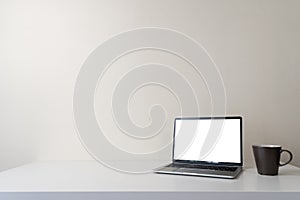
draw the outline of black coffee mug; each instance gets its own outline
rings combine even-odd
[[[252,145],[253,151],[254,156],[257,169],[257,172],[262,175],[278,175],[278,171],[279,167],[286,165],[292,161],[293,157],[292,153],[288,150],[282,149],[280,145]],[[280,161],[281,153],[284,153],[282,152],[286,152],[288,153],[290,157],[288,161],[286,163],[282,163],[281,165]]]

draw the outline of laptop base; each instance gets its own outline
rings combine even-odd
[[[178,166],[178,167],[172,164],[154,170],[155,173],[165,174],[182,175],[194,176],[209,177],[220,178],[229,179],[233,179],[237,177],[240,173],[242,171],[242,167],[240,166],[235,166],[236,170],[232,171],[216,170],[207,169],[183,167]]]

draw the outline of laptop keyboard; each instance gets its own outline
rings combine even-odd
[[[206,169],[211,170],[226,171],[230,171],[235,172],[233,171],[237,170],[237,167],[220,166],[215,166],[205,165],[189,164],[171,164],[171,167],[185,168],[189,168]]]

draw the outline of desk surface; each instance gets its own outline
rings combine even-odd
[[[50,191],[48,192],[61,191],[65,192],[72,191],[84,192],[117,191],[178,191],[186,192],[190,191],[201,192],[289,192],[300,192],[300,168],[295,167],[290,165],[280,168],[279,176],[264,176],[258,175],[255,169],[245,169],[239,177],[233,180],[210,178],[201,177],[183,176],[156,174],[153,173],[136,175],[132,174],[120,173],[107,168],[95,161],[53,161],[51,162],[37,162],[28,164],[8,170],[0,172],[0,192],[31,192]]]

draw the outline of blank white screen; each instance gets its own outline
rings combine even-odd
[[[203,161],[212,162],[220,162],[241,163],[241,152],[240,119],[184,119],[177,119],[176,121],[175,132],[174,159],[179,160]],[[214,145],[211,146],[207,154],[203,155],[200,155],[202,148],[209,137],[208,133],[213,135],[217,135],[219,136],[214,138]],[[211,128],[212,120],[220,120],[218,121],[213,121],[223,125],[220,128],[218,133],[212,132],[213,128]],[[189,141],[184,141],[184,138],[189,138]]]

